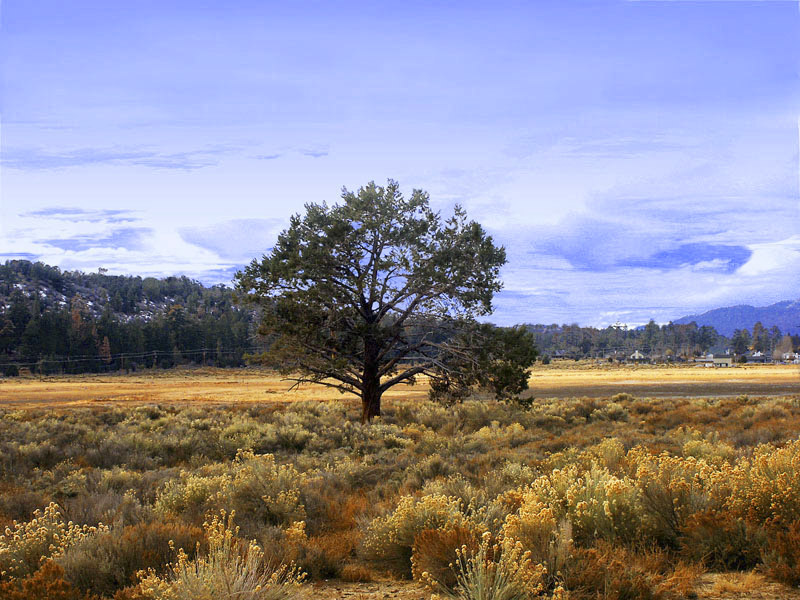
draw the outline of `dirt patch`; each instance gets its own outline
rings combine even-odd
[[[327,581],[314,584],[310,597],[316,600],[337,600],[341,599],[360,600],[381,600],[385,599],[398,600],[428,600],[432,595],[418,584],[410,582],[397,582],[393,581],[364,583],[351,583],[336,581]]]
[[[697,598],[703,600],[800,600],[800,589],[794,589],[781,584],[767,581],[763,576],[755,573],[710,573],[703,576],[696,588]]]

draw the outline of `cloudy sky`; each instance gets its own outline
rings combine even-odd
[[[0,16],[0,150],[0,259],[25,258],[74,269],[153,275],[186,274],[207,283],[229,283],[234,271],[265,251],[305,202],[337,201],[341,188],[394,178],[407,192],[422,187],[445,214],[458,202],[508,250],[495,322],[641,323],[653,318],[661,322],[710,308],[741,303],[761,305],[800,297],[800,190],[798,149],[800,116],[800,12],[797,1],[704,1],[353,2],[4,0]]]

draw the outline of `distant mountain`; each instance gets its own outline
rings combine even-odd
[[[800,300],[784,301],[763,307],[756,307],[748,305],[741,305],[716,309],[697,315],[686,316],[672,322],[676,324],[687,324],[695,321],[699,326],[708,325],[712,326],[721,334],[730,337],[736,329],[745,329],[752,330],[753,325],[759,321],[768,329],[776,325],[784,333],[796,334],[800,333]]]

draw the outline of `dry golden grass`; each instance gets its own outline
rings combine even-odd
[[[700,585],[695,589],[696,597],[701,600],[800,600],[800,591],[778,583],[768,581],[762,576],[755,572],[740,573],[732,572],[730,573],[709,573],[703,576]]]
[[[300,401],[305,400],[338,400],[349,398],[330,388],[308,384],[290,391],[291,383],[272,372],[258,369],[226,369],[203,368],[129,374],[59,376],[0,379],[0,404],[11,407],[79,407],[106,403],[117,404],[157,403],[179,405],[198,403],[227,404]],[[704,397],[748,395],[756,396],[800,393],[800,369],[793,365],[765,365],[720,369],[681,366],[669,367],[644,365],[634,366],[611,366],[582,363],[558,363],[534,368],[528,394],[539,398],[560,397],[609,397],[622,391],[641,397]],[[384,396],[387,401],[423,399],[427,394],[427,385],[423,382],[415,386],[401,385],[392,388]]]
[[[622,392],[648,397],[702,397],[731,396],[746,394],[754,396],[792,394],[800,391],[800,368],[795,365],[745,365],[732,368],[709,368],[685,365],[678,366],[644,365],[610,366],[582,363],[557,362],[547,366],[537,366],[530,380],[531,393],[537,397],[605,397]]]
[[[747,593],[764,586],[766,582],[765,578],[760,574],[753,572],[745,573],[729,573],[722,576],[715,581],[712,588],[713,592],[719,594],[726,594]]]
[[[305,385],[290,391],[292,383],[269,371],[253,369],[217,369],[206,368],[129,374],[57,376],[0,380],[0,403],[9,407],[77,407],[101,404],[132,404],[153,403],[179,405],[198,403],[233,404],[300,401],[305,400],[339,400],[347,397],[333,389],[318,385]],[[400,385],[385,393],[385,399],[401,398],[408,399],[427,397],[427,387],[423,385],[412,386]]]

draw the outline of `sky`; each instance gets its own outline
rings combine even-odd
[[[0,6],[0,259],[40,260],[63,269],[157,276],[184,274],[208,284],[229,283],[234,272],[269,249],[279,233],[307,202],[337,202],[343,186],[354,190],[370,181],[397,180],[406,193],[423,188],[444,216],[458,203],[508,251],[492,320],[498,323],[578,323],[585,325],[662,322],[726,305],[763,305],[800,296],[800,7],[796,1],[676,1],[354,2],[4,0]]]

